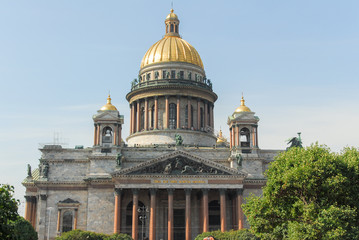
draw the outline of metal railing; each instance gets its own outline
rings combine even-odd
[[[178,79],[172,78],[168,79],[164,79],[146,80],[138,83],[136,78],[131,84],[131,91],[147,87],[156,86],[177,85],[195,86],[198,87],[206,89],[212,91],[212,84],[210,80],[208,79],[204,79],[201,81],[190,80],[184,79]]]

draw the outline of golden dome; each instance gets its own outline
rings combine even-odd
[[[223,137],[222,132],[220,129],[219,134],[217,138],[217,143],[223,143],[227,142],[225,138]]]
[[[166,21],[169,20],[175,20],[179,21],[179,20],[176,14],[172,12],[174,12],[173,8],[172,10],[171,8],[171,13],[167,15],[166,20]]]
[[[181,38],[178,32],[178,27],[179,21],[176,14],[174,14],[172,9],[170,14],[167,17],[165,21],[166,25],[166,33],[163,39],[160,40],[151,46],[146,53],[143,58],[141,62],[141,68],[151,64],[167,62],[184,62],[193,64],[198,66],[203,69],[203,64],[199,54],[198,53],[195,48],[186,41]],[[175,23],[170,23],[169,19],[170,20],[176,20]]]
[[[111,103],[111,98],[109,93],[107,100],[107,103],[99,110],[104,111],[109,111],[107,110],[113,111],[117,111],[117,108],[113,105]]]
[[[235,111],[235,113],[246,112],[251,112],[250,107],[249,109],[246,105],[245,107],[245,101],[242,95],[241,104]]]

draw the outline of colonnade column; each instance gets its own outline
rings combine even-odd
[[[134,103],[135,102],[131,103],[131,133],[132,135],[135,131],[135,108]]]
[[[177,109],[176,109],[177,111],[176,116],[177,114],[176,124],[177,122],[176,126],[177,124],[176,128],[179,129],[180,129],[180,96],[177,96]]]
[[[204,103],[204,127],[206,130],[208,123],[208,105],[206,100]]]
[[[31,201],[32,206],[31,221],[31,223],[34,229],[36,229],[36,217],[37,205],[37,201],[35,196],[33,197],[32,198],[32,203]]]
[[[243,202],[243,189],[238,189],[237,192],[237,213],[238,227],[239,231],[240,229],[244,229],[243,228],[244,221],[242,208],[241,206]]]
[[[30,223],[31,209],[32,208],[31,201],[31,197],[29,196],[25,196],[25,215],[24,217],[26,221],[27,219]]]
[[[121,136],[122,132],[122,125],[119,125],[118,128],[118,145],[121,145],[122,141],[122,134]]]
[[[226,194],[225,196],[226,192],[224,189],[220,189],[220,217],[221,227],[221,231],[224,232],[226,231]]]
[[[204,189],[202,190],[203,194],[203,232],[208,232],[209,230],[209,219],[208,202],[208,189]]]
[[[197,102],[197,130],[200,130],[201,126],[201,120],[200,105],[200,100],[198,97]]]
[[[167,129],[169,128],[169,96],[165,96],[165,118],[166,118],[164,122],[164,128]]]
[[[96,136],[97,130],[97,124],[94,124],[94,145],[97,145],[96,138],[97,140]]]
[[[138,210],[137,212],[138,206],[138,189],[134,189],[132,190],[133,194],[133,202],[132,219],[132,237],[134,240],[138,240]]]
[[[150,189],[150,221],[149,236],[149,240],[156,240],[156,189]]]
[[[116,147],[117,144],[117,128],[119,128],[115,125],[113,133],[113,142]]]
[[[239,131],[239,127],[237,124],[236,129],[236,145],[240,147],[240,136]]]
[[[73,228],[75,231],[77,229],[78,215],[78,209],[73,210],[75,211],[74,219]]]
[[[191,240],[191,189],[185,189],[186,202],[185,213],[185,227],[186,231],[185,236],[186,236],[186,240]]]
[[[145,102],[144,115],[145,113],[144,118],[144,126],[145,124],[144,129],[147,130],[148,130],[148,100],[149,99],[145,98]]]
[[[173,189],[168,189],[168,238],[166,239],[170,240],[173,240]]]
[[[235,146],[235,132],[234,134],[235,128],[234,130],[235,126],[236,125],[232,125],[232,147]]]
[[[97,132],[96,136],[97,140],[97,145],[100,145],[100,125],[98,124],[97,128]]]
[[[136,132],[140,132],[140,113],[141,115],[140,108],[140,102],[138,99],[137,104],[137,111],[136,116],[137,114],[136,119]]]
[[[58,209],[57,224],[57,232],[60,232],[60,228],[61,214],[61,209]]]
[[[114,219],[114,233],[120,233],[121,221],[121,189],[115,188],[115,202]]]
[[[233,145],[232,138],[232,128],[228,129],[230,130],[230,147],[231,149]]]
[[[209,116],[210,114],[209,121],[210,123],[209,124],[213,132],[213,108],[211,103],[209,106]]]
[[[155,110],[154,115],[154,129],[158,129],[158,98],[159,97],[155,96],[154,101],[154,112]]]
[[[187,109],[188,117],[188,121],[187,128],[190,129],[191,129],[192,125],[192,116],[191,112],[192,114],[191,103],[191,97],[188,97]]]

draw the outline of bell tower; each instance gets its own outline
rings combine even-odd
[[[255,112],[253,112],[245,105],[245,101],[242,95],[241,104],[228,119],[227,124],[228,122],[230,133],[230,147],[233,155],[242,154],[256,154],[258,149],[258,124],[259,118],[256,116],[254,116]]]
[[[94,147],[100,147],[102,152],[110,153],[112,148],[121,146],[121,135],[122,125],[124,122],[124,118],[119,112],[115,106],[111,104],[111,98],[108,94],[107,103],[93,116],[94,126]]]

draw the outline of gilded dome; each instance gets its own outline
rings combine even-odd
[[[247,112],[251,112],[250,107],[249,109],[246,105],[245,107],[245,101],[243,97],[242,95],[241,104],[238,108],[237,107],[234,113]]]
[[[228,142],[227,141],[223,136],[221,129],[217,138],[217,144],[224,143]]]
[[[111,103],[111,98],[109,93],[107,100],[107,103],[99,110],[104,111],[109,111],[107,110],[113,111],[117,111],[117,108],[113,105]]]
[[[173,13],[173,9],[167,17],[165,21],[166,27],[166,33],[163,39],[160,40],[151,46],[146,53],[143,58],[141,62],[141,69],[146,66],[152,64],[166,62],[184,62],[193,64],[198,66],[203,69],[203,64],[199,54],[193,46],[186,41],[181,38],[179,34],[179,21],[177,15]]]

